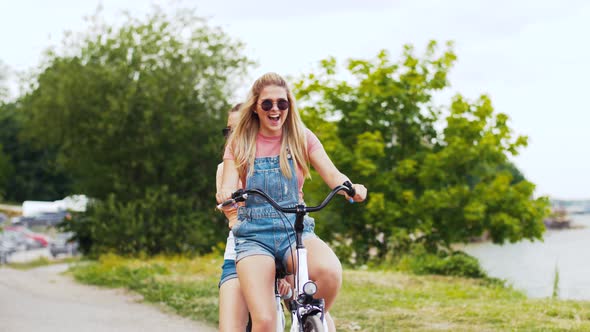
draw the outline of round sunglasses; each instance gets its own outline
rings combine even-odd
[[[264,99],[260,104],[261,109],[266,112],[270,111],[273,107],[275,103],[273,100],[269,99]],[[289,108],[289,104],[288,100],[284,99],[278,99],[276,102],[277,107],[280,111],[284,111],[288,109]]]

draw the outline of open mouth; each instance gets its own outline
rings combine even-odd
[[[280,121],[280,116],[281,118],[280,114],[276,114],[278,115],[269,115],[268,117],[273,125],[278,125]]]

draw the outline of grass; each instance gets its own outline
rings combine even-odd
[[[359,330],[368,331],[391,331],[395,330],[420,331],[446,330],[451,331],[539,331],[590,330],[590,302],[561,301],[548,299],[538,300],[527,299],[524,294],[497,283],[490,283],[480,279],[470,279],[451,277],[423,276],[413,276],[393,272],[345,271],[344,285],[334,312],[340,329],[347,331]]]
[[[54,264],[69,263],[77,262],[81,259],[77,257],[70,257],[59,259],[55,259],[51,260],[46,257],[40,257],[36,259],[31,261],[19,263],[13,262],[7,264],[7,266],[16,269],[23,270],[27,270],[43,266],[45,266]]]
[[[343,287],[332,311],[338,331],[590,331],[590,302],[552,299],[528,299],[523,293],[505,286],[501,283],[479,279],[432,276],[418,276],[391,271],[366,271],[345,269]],[[222,258],[218,256],[207,256],[191,259],[184,257],[161,257],[141,259],[127,259],[108,254],[97,261],[73,266],[70,273],[80,282],[107,287],[125,287],[142,295],[145,301],[162,304],[183,316],[217,325],[218,307],[218,291],[217,286]]]

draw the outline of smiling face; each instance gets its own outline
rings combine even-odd
[[[287,92],[285,88],[274,85],[270,85],[263,88],[257,101],[256,110],[260,123],[260,127],[259,132],[266,136],[277,136],[281,135],[283,125],[287,119],[289,109],[281,111],[278,104],[282,100],[288,100]],[[261,103],[268,100],[272,101],[272,108],[268,111],[264,111],[261,105]]]

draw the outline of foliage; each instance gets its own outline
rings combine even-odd
[[[21,202],[25,200],[47,200],[51,201],[61,199],[70,193],[71,178],[57,162],[57,147],[48,144],[41,146],[23,136],[24,121],[22,112],[19,112],[19,101],[0,105],[0,193],[4,189],[6,201]]]
[[[128,22],[118,30],[99,26],[75,47],[78,54],[70,56],[49,55],[48,66],[39,76],[35,88],[28,96],[23,107],[29,116],[28,128],[30,135],[60,146],[60,160],[75,176],[75,188],[95,198],[104,199],[114,191],[123,201],[143,196],[146,187],[168,184],[175,192],[189,195],[211,190],[212,179],[195,179],[195,174],[206,174],[205,170],[213,169],[217,161],[210,156],[219,155],[220,141],[217,135],[223,116],[228,108],[226,97],[230,92],[228,82],[243,71],[248,63],[239,53],[241,45],[230,40],[223,32],[207,27],[203,21],[189,12],[180,12],[173,18],[157,10],[144,22],[129,18]]]
[[[590,303],[582,301],[567,301],[555,299],[527,299],[525,295],[500,283],[491,283],[481,279],[433,276],[418,276],[386,270],[379,271],[373,270],[367,271],[344,269],[344,282],[338,298],[331,310],[338,331],[431,331],[435,330],[470,331],[538,330],[590,330]],[[218,294],[219,268],[223,262],[223,256],[213,255],[192,258],[159,256],[151,258],[127,259],[118,256],[104,255],[99,260],[78,265],[71,270],[75,278],[81,282],[110,287],[124,287],[142,294],[145,301],[164,304],[182,316],[205,321],[215,327],[218,323]]]
[[[399,61],[392,62],[387,52],[381,51],[374,60],[348,60],[344,76],[334,58],[324,60],[318,70],[302,78],[296,85],[304,121],[320,137],[328,153],[342,172],[349,175],[354,182],[365,184],[369,190],[368,201],[362,206],[332,206],[317,223],[320,235],[329,240],[350,240],[348,261],[359,264],[371,259],[379,260],[400,254],[414,242],[421,242],[430,253],[456,242],[464,242],[488,232],[494,242],[517,241],[524,238],[539,239],[544,231],[542,220],[548,206],[546,197],[532,198],[535,185],[526,180],[508,159],[528,144],[526,137],[515,135],[508,125],[508,115],[494,112],[489,96],[484,95],[472,103],[460,95],[454,97],[444,116],[442,108],[434,104],[432,96],[449,85],[447,76],[456,58],[450,43],[442,53],[435,42],[430,42],[422,58],[415,57],[412,46],[406,46]],[[319,186],[313,184],[306,187],[306,198],[321,197]],[[352,78],[344,81],[343,76]]]
[[[25,200],[56,200],[65,197],[70,191],[70,177],[57,162],[57,150],[55,146],[45,144],[36,144],[23,136],[24,114],[18,110],[21,109],[20,100],[8,102],[8,89],[3,83],[9,70],[0,63],[0,198],[14,202],[21,202]]]
[[[104,201],[87,216],[83,225],[97,228],[77,229],[81,237],[93,236],[91,244],[98,246],[94,249],[85,248],[91,252],[115,249],[123,253],[186,250],[191,251],[213,246],[224,234],[220,216],[211,208],[214,191],[214,170],[220,158],[222,141],[218,134],[229,106],[226,97],[231,95],[233,82],[243,75],[251,62],[241,55],[242,43],[232,40],[220,29],[210,27],[191,10],[180,10],[171,16],[157,9],[144,20],[128,17],[126,22],[118,28],[100,24],[98,16],[94,18],[94,25],[81,38],[67,37],[64,43],[67,47],[61,55],[54,51],[48,53],[45,65],[30,86],[30,91],[22,100],[19,111],[26,115],[25,128],[26,137],[41,146],[57,146],[57,161],[72,177],[73,191]],[[170,208],[149,198],[169,195]],[[148,199],[152,206],[147,206],[143,199]],[[206,232],[197,237],[194,232]],[[149,224],[150,230],[141,229]],[[209,236],[213,231],[218,238]]]
[[[402,271],[408,271],[419,275],[426,274],[430,274],[465,277],[472,278],[480,278],[489,279],[486,273],[481,267],[477,259],[465,253],[458,251],[448,253],[442,250],[436,253],[428,253],[421,244],[414,244],[409,252],[400,258],[396,265],[397,268]]]
[[[9,156],[3,151],[2,140],[0,140],[0,200],[4,199],[4,197],[6,190],[6,185],[12,174],[14,170],[13,169],[9,159]],[[4,99],[6,95],[6,87],[4,86],[4,82],[6,78],[6,69],[3,64],[0,59],[0,110],[4,107]],[[0,111],[0,117],[2,116],[2,112]],[[0,130],[3,128],[0,124]]]
[[[200,253],[209,251],[212,245],[218,241],[220,233],[224,234],[219,229],[223,227],[221,223],[216,224],[208,215],[199,211],[193,200],[183,199],[163,186],[162,188],[150,188],[145,192],[145,196],[136,200],[126,201],[120,201],[114,193],[105,200],[99,201],[91,204],[87,212],[82,214],[75,214],[71,220],[64,221],[59,227],[64,231],[75,231],[75,238],[79,243],[81,251],[91,256],[96,256],[101,253],[114,252],[125,255],[138,255],[145,254],[152,255],[160,253]]]
[[[0,143],[0,200],[4,199],[6,192],[7,183],[12,176],[14,170],[10,162],[9,156],[4,153],[2,145]]]

